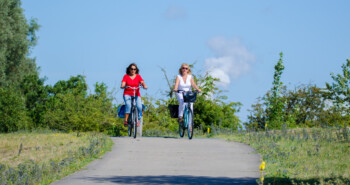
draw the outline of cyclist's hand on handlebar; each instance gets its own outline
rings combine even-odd
[[[144,85],[143,87],[145,90],[148,89],[147,85]]]

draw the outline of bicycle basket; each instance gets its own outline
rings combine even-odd
[[[171,118],[178,118],[178,109],[179,105],[169,105],[168,108],[169,109]]]
[[[196,102],[196,99],[197,93],[191,92],[192,91],[187,91],[183,93],[184,102],[194,102],[192,103]]]
[[[118,111],[118,117],[120,118],[124,118],[125,116],[125,105],[121,105],[123,106],[118,107],[117,113]]]

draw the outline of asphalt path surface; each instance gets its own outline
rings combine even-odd
[[[127,137],[114,137],[113,140],[115,144],[111,152],[106,153],[103,157],[92,162],[84,169],[51,184],[54,185],[87,185],[104,184],[108,185],[121,184],[152,184],[159,185],[168,184],[172,185],[183,184],[251,184],[257,185],[256,181],[259,177],[259,172],[260,156],[254,152],[252,148],[244,144],[233,142],[228,142],[220,139],[194,138],[191,141],[186,138],[176,138],[144,137],[135,139]]]

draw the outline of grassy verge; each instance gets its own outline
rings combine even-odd
[[[350,184],[350,134],[348,129],[326,129],[315,128],[311,129],[296,129],[290,130],[284,129],[280,131],[245,133],[221,136],[216,136],[230,140],[248,144],[257,150],[262,157],[266,165],[264,172],[264,177],[263,184],[338,184]]]
[[[110,150],[113,144],[110,138],[103,134],[95,133],[56,133],[48,131],[43,132],[0,134],[0,180],[1,184],[48,184],[80,169],[93,160],[103,155],[105,152]]]

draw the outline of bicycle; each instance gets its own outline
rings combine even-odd
[[[129,117],[127,121],[128,125],[128,135],[130,138],[132,134],[135,139],[137,135],[137,124],[138,118],[139,116],[138,111],[136,107],[136,89],[138,89],[143,86],[135,87],[127,86],[124,88],[128,88],[133,89],[134,95],[135,96],[131,96],[131,111]]]
[[[195,102],[198,91],[197,90],[194,94],[190,91],[185,91],[179,90],[177,91],[178,93],[182,92],[183,94],[184,102],[186,103],[185,105],[183,119],[184,117],[184,121],[183,122],[179,122],[179,133],[180,137],[183,137],[186,129],[188,130],[188,138],[191,139],[192,139],[193,135],[194,122],[193,115],[193,111],[191,107],[192,107],[191,105]]]

